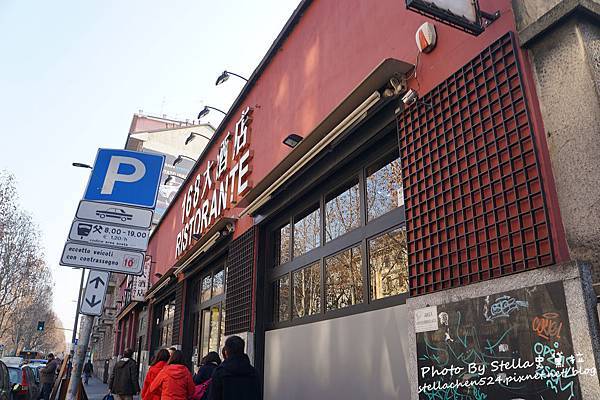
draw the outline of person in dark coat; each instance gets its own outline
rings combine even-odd
[[[196,385],[196,389],[193,400],[207,400],[212,376],[212,374],[221,363],[221,360],[217,352],[212,351],[202,358],[200,367],[196,374],[193,376],[194,384]]]
[[[48,400],[51,394],[52,390],[56,377],[57,372],[59,365],[59,363],[51,352],[47,357],[48,362],[47,362],[46,366],[40,369],[40,383],[42,386],[42,391],[41,396],[44,400]]]
[[[138,367],[136,361],[132,359],[133,353],[133,349],[125,349],[123,356],[115,365],[109,380],[109,390],[121,400],[132,400],[134,395],[139,394],[140,390],[138,371]]]
[[[221,360],[217,352],[212,351],[202,358],[200,367],[197,373],[193,377],[195,385],[199,385],[205,382],[211,378],[213,373],[217,367],[221,364]]]
[[[93,373],[93,364],[90,362],[92,361],[88,359],[83,368],[84,378],[84,383],[87,384],[89,383],[89,379]]]
[[[256,370],[250,363],[249,357],[244,353],[245,343],[243,339],[238,336],[231,336],[225,342],[223,350],[223,355],[225,359],[215,370],[212,376],[212,380],[209,391],[208,400],[262,400],[259,376]]]

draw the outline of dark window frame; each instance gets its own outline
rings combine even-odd
[[[405,303],[409,293],[404,293],[379,299],[371,299],[370,265],[369,252],[369,240],[392,230],[405,227],[405,206],[403,205],[369,221],[367,210],[367,170],[382,160],[388,158],[394,153],[398,155],[397,146],[389,146],[373,145],[368,151],[364,151],[349,164],[328,178],[328,184],[322,184],[294,202],[294,206],[286,208],[284,215],[274,218],[266,226],[266,234],[270,245],[266,247],[266,287],[271,288],[266,304],[270,311],[266,313],[265,329],[270,330],[335,318],[388,307]],[[359,245],[363,265],[361,271],[363,282],[363,302],[338,309],[327,310],[325,263],[325,258]],[[328,197],[353,180],[358,176],[360,213],[361,225],[331,240],[326,240],[326,228],[325,205]],[[321,310],[316,314],[294,318],[293,289],[293,272],[318,261],[321,269]],[[293,257],[294,237],[294,216],[299,215],[317,203],[319,203],[321,232],[321,245],[295,258]],[[276,281],[286,275],[289,283],[289,297],[288,301],[289,319],[282,321],[277,320],[274,308],[274,289]],[[289,248],[290,252],[290,261],[281,265],[277,265],[276,235],[279,229],[289,223],[291,228]],[[397,144],[394,126],[389,126],[382,142]]]

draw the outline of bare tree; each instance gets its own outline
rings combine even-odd
[[[40,245],[40,233],[30,216],[19,207],[14,176],[5,172],[0,171],[0,337],[3,342],[13,344],[13,352],[17,352],[27,341],[32,342],[31,328],[36,332],[34,324],[35,315],[41,313],[52,313],[51,309],[52,289],[49,269],[44,260],[44,255]]]

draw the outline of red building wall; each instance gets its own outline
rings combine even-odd
[[[373,2],[358,0],[333,1],[318,0],[312,2],[256,82],[225,128],[219,134],[219,139],[207,152],[198,169],[190,174],[191,179],[167,212],[150,242],[148,252],[156,263],[151,278],[156,282],[155,272],[164,273],[176,262],[176,237],[183,227],[181,220],[181,197],[193,183],[194,177],[206,168],[206,161],[217,159],[218,145],[226,133],[235,129],[234,125],[243,109],[249,106],[254,109],[250,145],[253,154],[251,179],[255,184],[265,177],[291,150],[281,142],[289,133],[297,133],[305,137],[383,60],[391,57],[411,63],[416,63],[417,51],[414,38],[416,29],[429,18],[406,9],[404,0],[380,0]],[[475,37],[435,21],[439,42],[433,53],[421,55],[417,69],[418,83],[414,79],[409,83],[423,95],[429,92],[496,40],[515,29],[510,0],[481,0],[481,8],[490,12],[501,10],[501,16],[479,36]],[[524,61],[523,88],[540,154],[540,177],[546,190],[545,199],[549,213],[549,226],[553,229],[552,246],[555,252],[555,261],[561,261],[567,258],[550,168],[547,156],[531,72],[524,54],[517,50],[517,55]],[[247,216],[237,221],[236,238],[252,225],[252,220]],[[225,216],[237,216],[242,209],[234,208],[225,212]]]

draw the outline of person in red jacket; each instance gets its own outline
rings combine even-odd
[[[161,370],[150,386],[150,394],[157,396],[162,400],[188,400],[194,395],[195,387],[191,373],[186,366],[183,353],[179,350],[175,350],[172,354],[169,360],[168,365]]]
[[[145,379],[142,390],[141,395],[142,400],[160,400],[160,396],[152,395],[150,392],[150,387],[152,383],[158,375],[162,369],[166,366],[168,361],[170,357],[170,352],[165,349],[159,350],[151,364]]]

